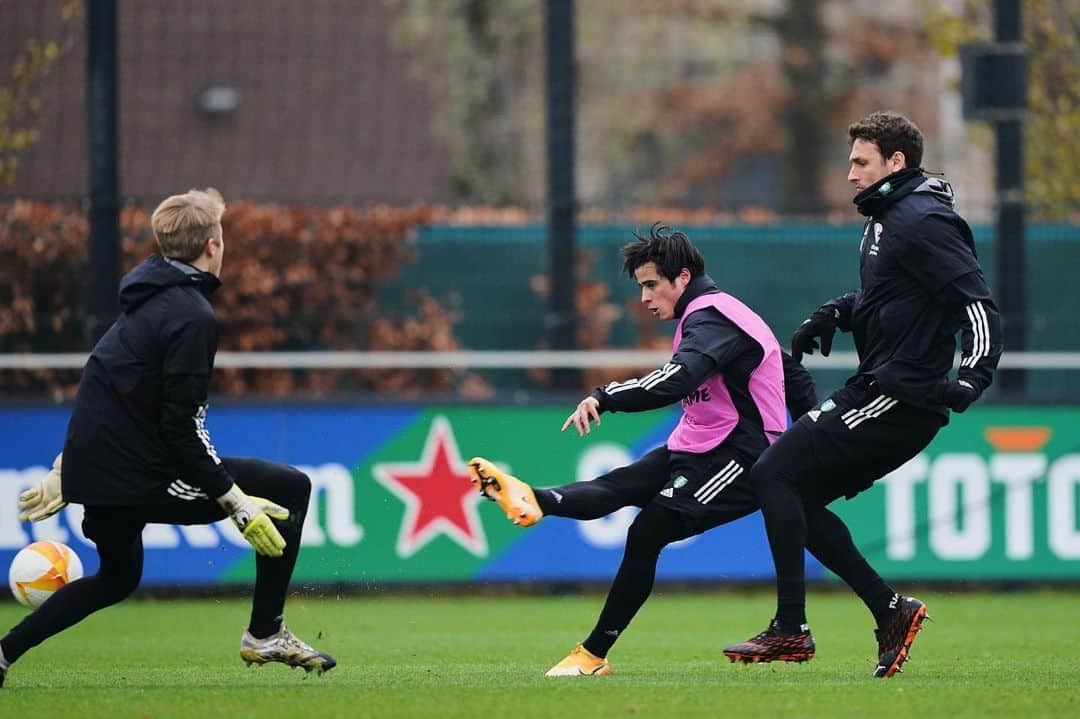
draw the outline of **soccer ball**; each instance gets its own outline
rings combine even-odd
[[[22,604],[31,608],[36,608],[46,601],[54,592],[66,584],[83,577],[83,567],[78,555],[69,547],[57,541],[37,541],[25,547],[16,554],[9,569],[9,586],[16,599]]]

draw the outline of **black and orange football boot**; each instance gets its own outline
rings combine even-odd
[[[804,662],[811,659],[815,652],[815,645],[808,626],[804,624],[797,633],[784,633],[775,618],[766,630],[743,642],[725,647],[724,654],[733,662],[756,663],[776,661],[795,662]]]
[[[926,605],[917,598],[896,596],[896,604],[891,618],[886,626],[875,630],[875,636],[878,642],[878,664],[874,672],[874,678],[889,678],[902,671],[901,667],[909,658],[910,648],[922,626],[923,622],[928,618]]]

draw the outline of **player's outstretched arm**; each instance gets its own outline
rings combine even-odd
[[[573,424],[581,436],[591,433],[590,422],[600,424],[599,415],[608,412],[642,412],[664,407],[680,401],[696,390],[711,374],[721,370],[745,351],[749,341],[741,330],[717,312],[710,310],[695,311],[683,321],[682,338],[672,358],[662,366],[641,377],[613,382],[592,392],[564,422],[563,431]]]

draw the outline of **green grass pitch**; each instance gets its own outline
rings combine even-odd
[[[442,597],[435,590],[426,595],[291,599],[286,620],[298,635],[337,657],[340,666],[321,678],[275,665],[247,669],[237,655],[248,608],[246,600],[136,600],[107,609],[29,653],[12,669],[0,694],[0,716],[7,718],[150,717],[516,717],[930,717],[1077,716],[1080,695],[1080,592],[950,593],[939,589],[919,592],[934,618],[919,635],[904,673],[891,680],[872,680],[875,647],[869,615],[851,595],[839,592],[813,592],[808,605],[819,654],[808,664],[732,665],[721,655],[722,646],[761,630],[772,612],[770,593],[669,594],[660,588],[610,654],[614,674],[600,678],[546,679],[543,673],[589,632],[603,597]],[[24,614],[21,606],[0,603],[0,626],[12,626]]]

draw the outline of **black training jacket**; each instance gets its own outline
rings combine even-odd
[[[179,261],[153,256],[133,269],[121,280],[120,297],[122,313],[93,349],[83,371],[64,446],[63,493],[65,500],[91,506],[128,506],[165,501],[171,496],[221,496],[234,482],[218,458],[205,426],[208,386],[218,342],[218,324],[208,298],[220,284],[217,278]]]
[[[723,372],[726,386],[739,413],[739,423],[725,442],[755,459],[768,446],[763,422],[749,391],[749,378],[762,361],[762,346],[711,306],[692,313],[686,320],[680,345],[666,367],[677,367],[675,372],[663,371],[664,379],[658,382],[627,380],[596,389],[591,395],[599,401],[599,412],[629,412],[644,411],[672,404],[685,398],[714,373]],[[816,393],[810,374],[786,353],[782,353],[785,381],[785,400],[790,414],[796,419],[817,404]],[[692,279],[675,306],[675,318],[680,319],[691,301],[701,295],[719,291],[712,279],[705,275]]]
[[[941,398],[956,353],[956,333],[961,332],[961,360],[958,374],[983,392],[990,384],[1002,351],[1001,321],[979,264],[970,227],[954,210],[952,187],[942,179],[926,177],[919,169],[897,171],[859,194],[855,199],[859,212],[867,217],[860,246],[860,289],[839,299],[839,328],[852,331],[861,364],[852,382],[861,376],[876,379],[883,393],[903,402],[948,415]]]

